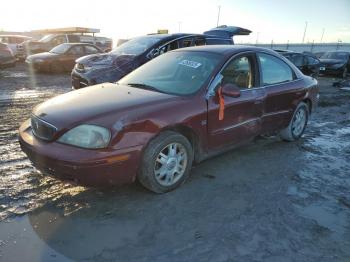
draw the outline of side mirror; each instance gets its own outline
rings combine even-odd
[[[241,93],[240,89],[235,85],[230,83],[225,83],[221,88],[220,86],[222,95],[223,95],[231,97],[236,98],[240,97]]]

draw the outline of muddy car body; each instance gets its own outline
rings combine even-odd
[[[71,71],[74,66],[75,62],[77,58],[91,54],[103,53],[103,51],[97,47],[91,44],[73,43],[69,44],[62,44],[54,48],[48,52],[41,53],[28,56],[26,60],[26,63],[37,71],[44,72],[53,72],[57,73],[62,72],[67,72]]]
[[[61,178],[89,185],[121,184],[133,182],[137,177],[146,188],[158,193],[169,191],[183,183],[188,176],[193,162],[199,162],[208,157],[237,146],[259,135],[280,132],[282,138],[291,141],[298,139],[304,132],[309,114],[317,104],[318,88],[316,79],[305,76],[289,61],[273,51],[261,48],[238,46],[207,46],[203,47],[181,49],[162,55],[140,67],[115,84],[109,83],[89,87],[56,97],[36,107],[31,118],[20,127],[20,143],[23,150],[38,169]]]
[[[232,36],[237,35],[249,35],[251,31],[243,28],[230,26],[222,26],[205,32],[202,34],[187,34],[183,33],[175,34],[156,34],[139,37],[130,40],[118,47],[108,54],[88,56],[78,59],[75,67],[72,72],[72,85],[73,89],[77,89],[96,84],[106,82],[115,82],[135,69],[159,55],[179,48],[204,45],[222,45],[233,44]]]

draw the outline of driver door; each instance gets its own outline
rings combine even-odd
[[[265,88],[254,88],[258,85],[259,79],[255,55],[252,53],[244,53],[231,59],[221,71],[220,73],[222,77],[221,84],[213,90],[208,90],[214,95],[208,96],[208,150],[215,150],[250,139],[260,134],[261,130],[261,118],[263,111],[263,105],[265,93]],[[219,119],[219,109],[220,107],[218,89],[228,83],[229,83],[240,89],[240,96],[237,98],[223,95],[224,101],[224,116],[222,120]]]

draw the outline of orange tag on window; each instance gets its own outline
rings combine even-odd
[[[224,118],[224,106],[225,108],[224,98],[221,92],[222,88],[220,87],[218,91],[219,101],[219,120],[223,120]]]

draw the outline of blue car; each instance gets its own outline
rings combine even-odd
[[[72,89],[79,89],[91,85],[107,82],[115,82],[145,63],[154,58],[162,54],[175,49],[194,46],[211,45],[229,45],[234,43],[232,37],[235,35],[249,35],[251,31],[243,28],[231,26],[221,26],[199,34],[178,33],[176,34],[153,34],[134,38],[124,43],[108,53],[102,54],[95,54],[82,57],[76,60],[76,64],[71,74],[72,80]]]

